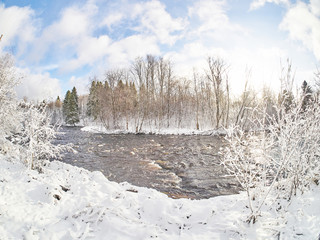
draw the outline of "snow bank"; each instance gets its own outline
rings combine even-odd
[[[148,131],[146,130],[139,133],[146,134],[151,134],[172,135],[225,135],[226,131],[221,129],[215,130],[196,130],[184,128],[163,128],[165,129],[157,130],[152,130]],[[118,130],[108,130],[106,129],[102,126],[96,125],[94,125],[90,126],[86,126],[80,129],[84,131],[95,133],[116,134],[125,134],[136,133],[133,131],[129,131],[117,129]]]
[[[277,238],[274,229],[280,228],[280,239],[316,239],[320,231],[320,225],[319,186],[301,197],[295,199],[283,217],[288,220],[286,225],[271,222],[274,217],[271,210],[265,217],[258,220],[257,224],[250,226],[244,222],[248,213],[244,194],[218,197],[204,200],[170,199],[166,195],[151,189],[136,187],[126,183],[119,184],[109,181],[99,172],[92,172],[56,161],[47,163],[42,174],[32,170],[26,170],[23,165],[7,162],[0,157],[0,239],[128,239],[254,239]]]

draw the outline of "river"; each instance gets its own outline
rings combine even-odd
[[[233,194],[238,192],[239,186],[232,177],[228,176],[219,160],[219,151],[223,144],[223,137],[215,136],[187,135],[151,135],[143,134],[139,135],[133,134],[100,134],[81,131],[79,127],[62,127],[59,132],[55,143],[60,144],[73,143],[75,152],[64,152],[61,161],[75,166],[82,167],[91,171],[101,171],[109,180],[117,182],[128,182],[137,186],[152,188],[164,193],[173,198],[180,198],[184,197],[194,199],[199,199],[208,198],[221,195]]]

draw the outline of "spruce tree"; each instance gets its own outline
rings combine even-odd
[[[63,102],[63,113],[64,119],[66,124],[69,124],[74,125],[79,122],[79,114],[78,97],[77,92],[75,86],[70,93],[69,89],[66,94],[65,98]]]
[[[70,103],[69,101],[70,106],[70,110],[69,123],[74,125],[79,122],[79,112],[78,97],[77,92],[75,87],[73,87],[70,98]]]
[[[87,115],[94,118],[95,120],[97,117],[96,109],[97,107],[97,92],[96,81],[92,81],[91,83],[91,87],[90,87],[88,100],[87,107]]]
[[[69,105],[71,93],[68,89],[68,91],[66,93],[63,103],[63,116],[66,123],[67,123],[67,121],[69,114]]]
[[[92,80],[88,99],[87,108],[87,115],[91,117],[95,120],[97,119],[100,111],[101,107],[99,100],[99,95],[104,88],[108,89],[108,86],[104,86],[101,81],[93,81]]]

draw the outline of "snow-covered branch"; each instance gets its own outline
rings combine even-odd
[[[19,77],[16,73],[12,58],[8,55],[0,56],[0,153],[6,156],[7,159],[13,159],[24,162],[30,168],[40,170],[45,160],[58,157],[60,152],[71,147],[68,146],[57,146],[52,144],[52,141],[55,137],[55,130],[50,124],[50,118],[45,111],[46,107],[45,103],[38,105],[34,105],[30,103],[22,102],[20,104],[16,98],[14,88],[19,83]]]
[[[313,182],[318,182],[319,177],[320,143],[320,112],[318,104],[315,103],[302,110],[302,103],[288,109],[283,106],[274,107],[276,113],[271,116],[266,113],[266,109],[253,108],[250,121],[252,123],[249,129],[244,129],[240,126],[234,126],[228,129],[226,138],[228,143],[222,158],[222,163],[226,168],[229,173],[235,177],[247,193],[248,199],[248,204],[251,211],[248,221],[254,223],[259,215],[262,207],[268,203],[273,203],[279,199],[291,200],[292,196],[296,194],[298,190],[302,193],[309,188]]]

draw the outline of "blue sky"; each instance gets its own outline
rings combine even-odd
[[[30,99],[54,98],[58,95],[63,96],[66,90],[76,86],[79,93],[84,93],[88,90],[89,79],[95,75],[102,80],[105,71],[112,68],[129,67],[131,62],[137,57],[152,54],[165,57],[173,62],[176,75],[189,77],[194,67],[199,73],[203,73],[206,66],[206,58],[210,56],[223,58],[230,66],[229,76],[234,94],[240,92],[243,87],[247,69],[251,69],[250,84],[257,89],[263,85],[274,87],[279,86],[280,62],[285,63],[287,58],[291,59],[296,75],[296,83],[299,87],[303,80],[313,81],[313,73],[320,62],[320,0],[301,1],[279,0],[149,0],[142,1],[134,0],[89,0],[63,1],[7,0],[0,2],[0,34],[4,34],[0,46],[0,53],[9,52],[14,55],[18,69],[24,77],[17,91],[20,97],[26,96]]]

